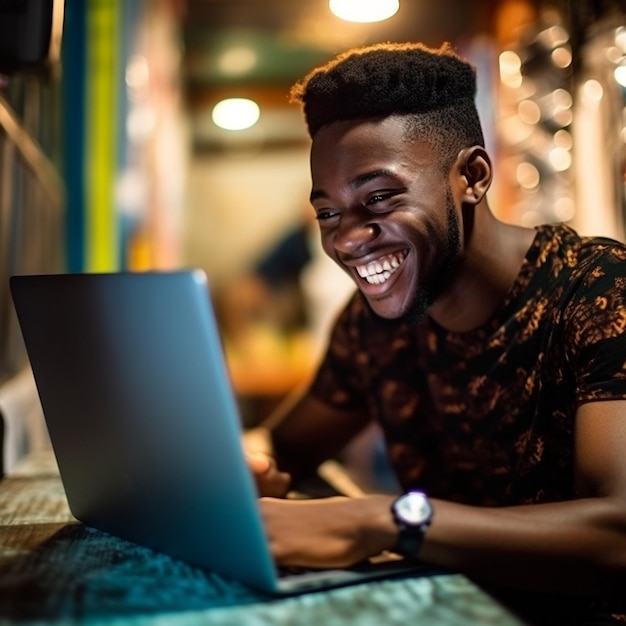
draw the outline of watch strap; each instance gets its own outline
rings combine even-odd
[[[397,554],[409,559],[417,559],[424,538],[423,529],[418,533],[415,528],[400,527],[396,543],[392,551]]]

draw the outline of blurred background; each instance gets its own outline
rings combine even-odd
[[[5,469],[27,450],[46,444],[36,395],[8,292],[8,277],[14,273],[140,271],[196,266],[206,270],[223,331],[225,351],[246,427],[255,424],[310,374],[322,350],[327,326],[352,289],[346,278],[321,255],[309,205],[308,137],[300,110],[287,101],[290,86],[315,66],[348,47],[381,41],[422,41],[435,47],[447,40],[479,69],[478,105],[496,172],[489,202],[499,218],[524,225],[566,220],[584,234],[602,234],[624,240],[626,215],[624,187],[626,127],[626,2],[617,0],[401,0],[392,3],[389,17],[364,15],[374,0],[22,0],[0,0],[0,406],[7,429],[4,447]]]

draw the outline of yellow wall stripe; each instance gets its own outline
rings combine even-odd
[[[86,102],[86,158],[85,169],[86,181],[85,232],[86,270],[95,272],[116,271],[119,265],[119,238],[114,196],[114,187],[116,163],[117,111],[117,85],[119,37],[120,0],[88,0],[86,45],[87,49]]]

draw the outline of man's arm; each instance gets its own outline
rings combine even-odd
[[[266,454],[274,458],[278,468],[292,476],[293,484],[313,475],[321,463],[336,456],[352,438],[356,436],[368,423],[367,415],[359,411],[347,411],[336,409],[320,401],[305,390],[300,390],[291,395],[264,423],[248,432],[244,438],[248,451]],[[262,488],[260,493],[268,493]]]
[[[560,503],[496,508],[474,507],[433,499],[434,519],[426,534],[419,558],[437,566],[459,571],[484,582],[524,589],[581,594],[589,594],[626,588],[626,401],[606,401],[585,404],[578,411],[576,431],[576,471],[582,499]],[[345,566],[394,547],[397,532],[389,510],[392,497],[373,495],[355,499],[342,498],[308,501],[280,501],[265,497],[261,502],[274,554],[284,564],[311,566]]]
[[[578,411],[576,422],[576,470],[581,499],[562,503],[494,509],[479,509],[442,502],[436,503],[436,518],[428,533],[421,555],[423,559],[473,575],[489,582],[547,590],[580,593],[606,591],[626,583],[626,401],[605,401],[585,404]]]

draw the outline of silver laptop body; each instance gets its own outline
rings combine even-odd
[[[206,277],[200,269],[169,272],[12,276],[9,284],[71,513],[85,524],[273,594],[292,594],[406,573],[408,569],[427,574],[434,572],[425,566],[402,563],[373,567],[315,572],[281,578],[269,551],[257,501],[257,491],[243,454],[241,420],[227,371]]]

